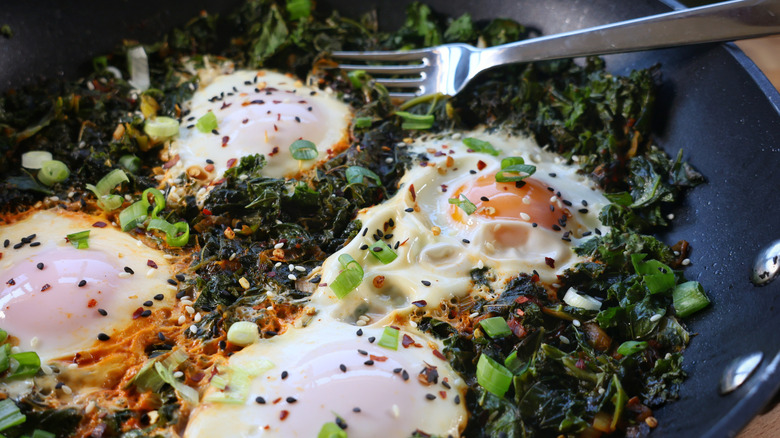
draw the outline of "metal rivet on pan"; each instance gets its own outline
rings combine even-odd
[[[771,282],[780,272],[780,240],[778,240],[764,248],[757,254],[752,267],[751,280],[756,286],[762,286]]]
[[[720,381],[720,393],[724,395],[734,391],[747,381],[747,380],[759,366],[763,358],[763,352],[756,352],[736,358],[726,367]]]

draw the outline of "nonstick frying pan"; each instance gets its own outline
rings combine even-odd
[[[714,44],[605,57],[610,70],[619,74],[661,63],[663,75],[654,129],[655,141],[673,156],[682,148],[687,159],[708,178],[708,183],[691,191],[676,209],[673,230],[662,236],[665,241],[689,240],[693,248],[687,278],[702,282],[714,304],[687,321],[690,329],[697,334],[685,354],[685,369],[689,375],[679,400],[655,412],[661,424],[651,436],[732,436],[770,401],[780,383],[780,372],[770,365],[780,349],[780,318],[777,314],[780,281],[758,289],[748,281],[753,257],[763,247],[780,237],[778,226],[780,209],[773,199],[776,181],[780,180],[780,96],[750,60],[732,44]],[[34,81],[37,76],[74,78],[90,69],[92,57],[110,50],[125,37],[150,43],[173,26],[180,25],[203,9],[213,13],[231,8],[238,1],[208,2],[200,0],[177,2],[140,0],[108,2],[79,0],[66,2],[49,0],[32,2],[7,2],[0,11],[0,24],[10,24],[15,34],[11,39],[0,38],[0,91]],[[621,1],[613,0],[427,0],[436,11],[454,16],[469,11],[476,20],[506,15],[547,34],[576,29],[667,11],[682,5],[648,0]],[[402,23],[405,2],[386,0],[364,1],[332,0],[319,2],[318,8],[335,7],[352,16],[377,8],[381,22],[390,29]],[[726,366],[733,358],[757,351],[765,353],[762,365],[743,387],[725,397],[718,394],[718,382]]]

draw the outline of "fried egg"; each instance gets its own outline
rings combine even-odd
[[[176,163],[169,171],[169,177],[176,177],[185,171],[197,179],[208,179],[220,177],[242,157],[262,153],[267,161],[262,174],[269,177],[282,177],[296,173],[334,156],[348,146],[348,126],[351,116],[349,107],[331,94],[305,86],[293,77],[269,71],[240,70],[210,78],[205,72],[201,78],[201,87],[183,107],[189,114],[182,119],[178,138],[171,144],[169,154]],[[316,145],[318,156],[311,160],[296,160],[290,152],[290,145],[298,139],[308,140]],[[210,113],[216,117],[215,129],[204,132],[198,128],[198,120]]]
[[[150,248],[98,218],[85,214],[56,210],[47,210],[34,213],[21,220],[0,227],[0,235],[3,245],[0,261],[0,326],[18,341],[19,349],[36,351],[43,361],[69,356],[109,339],[136,318],[148,316],[158,308],[171,304],[177,288],[168,283],[174,273],[171,265],[161,252]],[[66,240],[67,235],[89,230],[88,249],[78,249]]]
[[[497,154],[471,151],[459,134],[418,139],[408,146],[411,153],[422,157],[402,179],[399,191],[388,201],[360,212],[358,219],[364,224],[360,234],[341,250],[327,259],[323,265],[322,281],[313,299],[318,307],[334,306],[333,315],[343,320],[356,321],[362,314],[380,318],[394,310],[436,307],[444,300],[466,296],[472,288],[471,270],[487,267],[499,284],[521,273],[538,276],[543,284],[554,287],[559,274],[583,259],[574,254],[571,248],[592,235],[606,230],[598,219],[598,213],[609,201],[574,167],[563,163],[560,157],[539,148],[532,139],[515,137],[509,134],[478,131],[463,136],[491,143]],[[362,284],[339,301],[328,286],[344,268],[339,261],[341,254],[348,254],[362,266],[364,273]],[[496,181],[496,173],[501,171],[501,160],[508,157],[521,157],[536,167],[536,172],[521,182],[502,183]],[[384,265],[373,253],[379,242],[383,242],[398,254],[396,259]],[[472,214],[452,202],[466,202],[474,206]]]
[[[467,418],[463,399],[464,383],[451,369],[441,353],[441,344],[410,327],[401,327],[396,351],[378,345],[384,327],[357,327],[324,318],[303,328],[291,328],[281,335],[255,343],[230,357],[228,368],[250,369],[265,362],[264,371],[251,380],[245,399],[239,403],[210,402],[220,391],[212,387],[192,416],[185,433],[186,438],[223,436],[242,437],[315,437],[325,423],[336,423],[346,427],[347,435],[355,438],[376,436],[406,438],[416,430],[438,436],[459,436]]]

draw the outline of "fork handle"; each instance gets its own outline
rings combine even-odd
[[[780,33],[780,0],[735,0],[722,3],[677,11],[559,34],[526,40],[480,50],[472,74],[502,64],[628,52],[692,44],[751,38]]]

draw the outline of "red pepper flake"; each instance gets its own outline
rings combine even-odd
[[[281,113],[278,113],[277,117],[277,121],[281,121]],[[275,102],[276,104],[276,101]],[[276,127],[275,128],[276,130]]]
[[[222,106],[221,106],[220,110],[222,110],[231,106],[233,104],[231,103],[223,102]]]
[[[267,277],[272,278],[276,276],[276,272],[272,272],[274,271],[267,273]],[[320,287],[323,287],[321,282]]]
[[[154,261],[150,259],[147,262],[147,266],[152,267],[150,268],[158,269],[158,266],[155,261]]]
[[[414,344],[416,342],[408,334],[404,334],[402,338],[402,344],[404,348],[408,348],[409,346]]]
[[[278,128],[276,124],[274,124],[273,127],[275,132],[278,132]]]
[[[422,167],[426,167],[428,166],[428,162],[426,161],[422,161],[421,163],[420,161],[420,166]]]
[[[2,260],[3,254],[4,253],[0,253],[0,260]]]
[[[236,164],[237,160],[236,158],[232,158],[227,161],[227,167],[228,169],[232,168]]]
[[[223,148],[226,147],[230,139],[229,136],[223,136],[222,139],[222,143],[221,145]]]
[[[243,119],[242,122],[242,124],[247,124],[249,120],[248,117],[247,119]]]
[[[526,336],[528,332],[518,319],[508,319],[507,324],[515,336],[519,338],[522,338]]]
[[[581,358],[579,358],[575,364],[575,366],[579,369],[584,370],[585,368],[585,361]]]
[[[372,354],[368,357],[372,360],[379,362],[383,362],[387,361],[388,358],[385,356],[376,356]]]
[[[180,158],[179,154],[176,154],[172,159],[162,165],[163,169],[169,169],[176,165],[179,162]]]
[[[88,309],[89,308],[92,308],[96,306],[97,305],[97,301],[94,299],[90,299],[87,304]]]
[[[440,392],[439,390],[439,394],[442,399],[446,399],[447,394],[446,391],[441,390]]]
[[[477,162],[477,166],[478,170],[482,170],[486,167],[486,163],[484,161],[480,160]]]
[[[92,226],[98,228],[103,228],[107,226],[107,223],[102,221],[99,221],[94,223],[93,222]]]
[[[555,261],[554,259],[549,257],[545,257],[545,262],[549,267],[554,269],[555,267]]]
[[[438,349],[434,349],[433,352],[434,356],[442,360],[445,360],[446,362],[446,358]]]
[[[214,169],[214,165],[212,164],[208,164],[203,168],[208,172],[212,172]]]
[[[215,186],[215,185],[219,185],[225,182],[226,180],[225,178],[221,178],[212,182],[210,185]]]
[[[142,307],[139,307],[133,312],[132,317],[133,320],[140,318],[140,317],[144,310]]]
[[[268,155],[271,156],[273,156],[279,153],[279,148],[278,146],[274,146],[272,150]]]
[[[277,404],[283,399],[280,397],[278,398],[273,401],[272,400],[272,404]]]
[[[51,288],[51,285],[47,283],[48,284],[44,284],[41,289],[41,292],[43,292]]]
[[[286,410],[282,410],[279,417],[282,421],[286,419],[288,417],[289,413],[290,412]]]
[[[524,296],[518,296],[514,301],[519,304],[523,304],[531,300],[528,297]]]
[[[410,194],[411,192],[412,200],[416,202],[416,192],[413,184],[410,184],[409,189]]]
[[[424,300],[418,300],[411,303],[414,305],[421,308],[426,306],[427,304],[428,303]]]
[[[11,279],[7,281],[6,284],[12,286],[16,284],[14,279]]]
[[[212,213],[209,209],[205,208],[201,211],[204,215],[208,216],[212,215]]]

